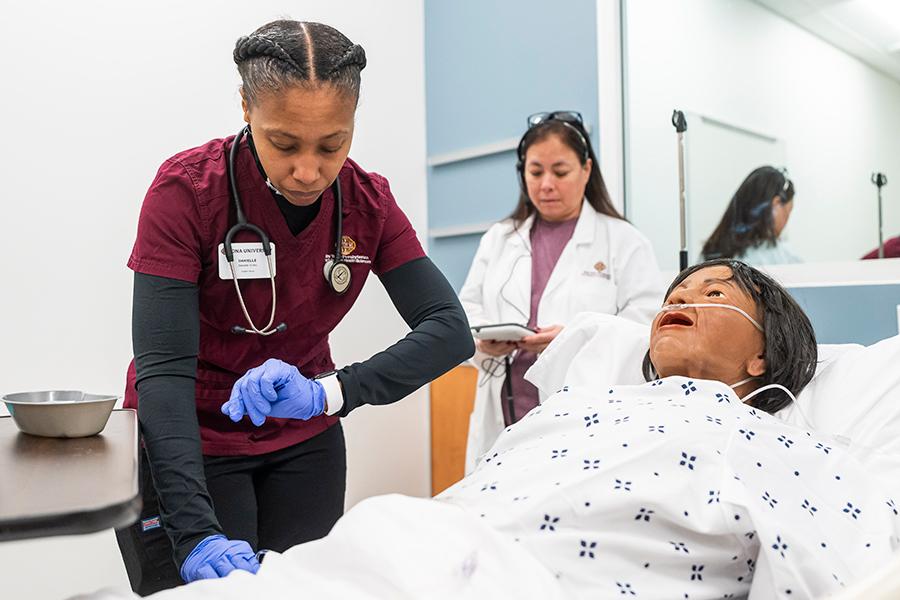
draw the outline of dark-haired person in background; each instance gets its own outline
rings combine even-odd
[[[492,226],[482,238],[460,296],[471,325],[520,323],[538,331],[516,342],[478,340],[475,362],[481,372],[468,432],[466,471],[471,471],[505,426],[519,419],[539,403],[539,391],[522,377],[540,353],[578,312],[588,311],[616,314],[643,323],[650,323],[662,297],[662,283],[650,241],[618,213],[611,201],[580,114],[569,110],[530,115],[527,129],[518,146],[518,174],[521,186],[518,202],[510,217]]]
[[[349,158],[365,52],[330,26],[311,22],[275,21],[238,40],[233,55],[242,79],[241,94],[245,127],[237,136],[217,139],[165,160],[144,200],[129,267],[134,270],[133,321],[134,359],[127,376],[126,406],[138,408],[143,443],[142,470],[144,509],[137,525],[116,533],[133,589],[144,594],[198,579],[221,577],[236,569],[257,571],[257,549],[279,550],[326,535],[344,509],[346,458],[340,418],[362,404],[382,405],[397,401],[472,355],[474,349],[464,313],[449,283],[426,256],[408,220],[394,200],[386,178],[366,171]],[[411,331],[405,338],[366,361],[335,370],[327,337],[355,303],[370,272],[377,274]],[[270,260],[261,255],[265,233],[275,247]],[[256,227],[239,230],[231,239],[230,229],[245,222]],[[229,249],[236,260],[232,266],[226,260]]]
[[[770,166],[764,166],[756,169],[747,176],[733,196],[720,222],[703,246],[702,255],[704,259],[725,258],[735,258],[751,265],[785,264],[802,262],[780,237],[787,223],[792,210],[795,191],[794,185],[785,172]]]

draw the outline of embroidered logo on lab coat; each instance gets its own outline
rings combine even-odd
[[[597,261],[593,266],[593,270],[588,269],[582,270],[582,276],[591,277],[599,277],[608,280],[612,279],[610,273],[606,270],[607,268],[606,264],[602,261]]]

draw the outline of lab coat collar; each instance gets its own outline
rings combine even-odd
[[[576,245],[590,244],[594,241],[597,223],[597,212],[585,198],[572,235],[572,239]],[[537,213],[535,211],[518,227],[518,232],[510,220],[510,245],[517,247],[525,247],[530,252],[531,248],[530,233]]]
[[[535,213],[526,218],[517,229],[514,224],[510,219],[509,243],[512,248],[525,248],[530,254],[531,248],[530,232],[534,222],[535,217]]]
[[[589,202],[585,199],[574,230],[572,235],[572,239],[576,245],[590,244],[594,242],[597,223],[597,212]]]

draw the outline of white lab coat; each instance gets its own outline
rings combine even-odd
[[[598,213],[585,201],[572,236],[566,245],[548,281],[538,307],[537,324],[541,327],[566,324],[578,313],[588,311],[620,315],[640,323],[649,323],[660,308],[665,291],[651,245],[646,237],[628,222]],[[526,324],[530,313],[531,283],[531,255],[530,232],[534,219],[532,215],[516,231],[510,219],[494,224],[483,237],[459,296],[471,326],[512,322]],[[488,377],[481,367],[487,356],[477,352],[472,360],[480,372],[475,402],[470,419],[466,458],[466,473],[473,471],[479,457],[488,450],[504,427],[501,400],[502,377]]]

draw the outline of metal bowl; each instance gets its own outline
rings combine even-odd
[[[8,394],[2,397],[17,426],[22,432],[33,435],[46,437],[67,438],[85,437],[98,434],[103,430],[118,398],[110,395],[88,394],[80,391],[64,390],[28,392]]]

